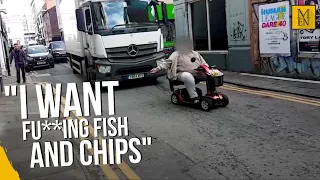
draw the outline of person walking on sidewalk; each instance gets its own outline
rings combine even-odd
[[[17,83],[20,84],[20,70],[22,73],[23,83],[27,82],[26,81],[25,67],[26,57],[26,56],[24,52],[18,45],[19,44],[14,44],[14,49],[10,54],[10,63],[11,65],[14,58],[15,64],[17,80]]]

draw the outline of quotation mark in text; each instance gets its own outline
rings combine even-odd
[[[17,96],[17,86],[15,85],[11,85],[13,86],[5,86],[5,96]]]

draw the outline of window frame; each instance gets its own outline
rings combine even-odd
[[[207,53],[224,54],[228,54],[229,50],[212,50],[211,43],[211,38],[208,37],[211,37],[210,16],[209,0],[192,0],[194,1],[189,1],[187,4],[187,11],[188,15],[187,17],[189,33],[189,37],[193,39],[192,17],[191,4],[201,1],[206,1],[206,11],[207,27],[208,45],[208,50],[204,50],[198,51],[198,52],[206,54]]]
[[[94,34],[94,28],[93,15],[92,13],[90,4],[85,4],[83,8],[84,17],[85,21],[86,30],[89,34],[90,35]],[[90,23],[88,26],[87,21],[87,16],[86,11],[88,11],[90,16],[89,19],[90,17]]]

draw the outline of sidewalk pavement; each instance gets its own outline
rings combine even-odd
[[[74,158],[74,163],[69,167],[58,167],[40,168],[37,166],[33,169],[30,168],[32,145],[34,141],[31,137],[30,133],[27,141],[23,141],[22,136],[22,122],[27,120],[21,120],[19,86],[17,86],[17,96],[6,96],[3,94],[0,98],[0,146],[1,146],[7,149],[7,157],[12,163],[14,169],[19,173],[21,180],[35,180],[64,179],[85,180],[93,178],[87,169],[81,165],[77,157]],[[40,120],[39,110],[38,109],[35,86],[32,82],[27,85],[27,89],[28,97],[27,95],[28,111],[28,120],[33,121]],[[63,140],[63,136],[62,131],[52,130],[50,131],[42,131],[42,138],[38,141],[41,143],[43,151],[43,142],[49,142]],[[11,84],[15,81],[15,76],[12,72],[13,76],[4,78],[6,85]],[[51,122],[55,119],[49,119]],[[46,120],[42,119],[42,122]]]
[[[262,76],[251,74],[239,73],[235,72],[223,71],[224,75],[224,82],[226,83],[258,89],[274,91],[296,95],[309,97],[314,98],[320,98],[320,82],[313,83],[311,83],[316,81],[305,81],[286,78],[280,78],[274,77]]]

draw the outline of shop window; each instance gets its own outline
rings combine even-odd
[[[199,51],[204,50],[209,50],[208,43],[208,30],[207,21],[206,6],[206,2],[205,0],[201,0],[193,3],[191,3],[191,14],[192,20],[191,18],[192,24],[192,32],[194,45],[194,49]]]
[[[211,50],[228,50],[228,40],[226,22],[226,15],[225,0],[217,0],[213,1],[209,1],[209,12],[210,22]]]
[[[209,0],[201,0],[190,4],[191,8],[191,12],[192,32],[194,44],[194,49],[200,51],[205,51],[212,50],[210,51],[221,50],[228,50],[228,40],[226,24],[226,19],[225,0],[217,0],[213,1]],[[210,27],[210,42],[211,48],[209,47],[208,36],[208,26]],[[207,21],[207,8],[209,15],[210,21],[209,26]],[[206,1],[208,1],[209,8],[206,7]]]

